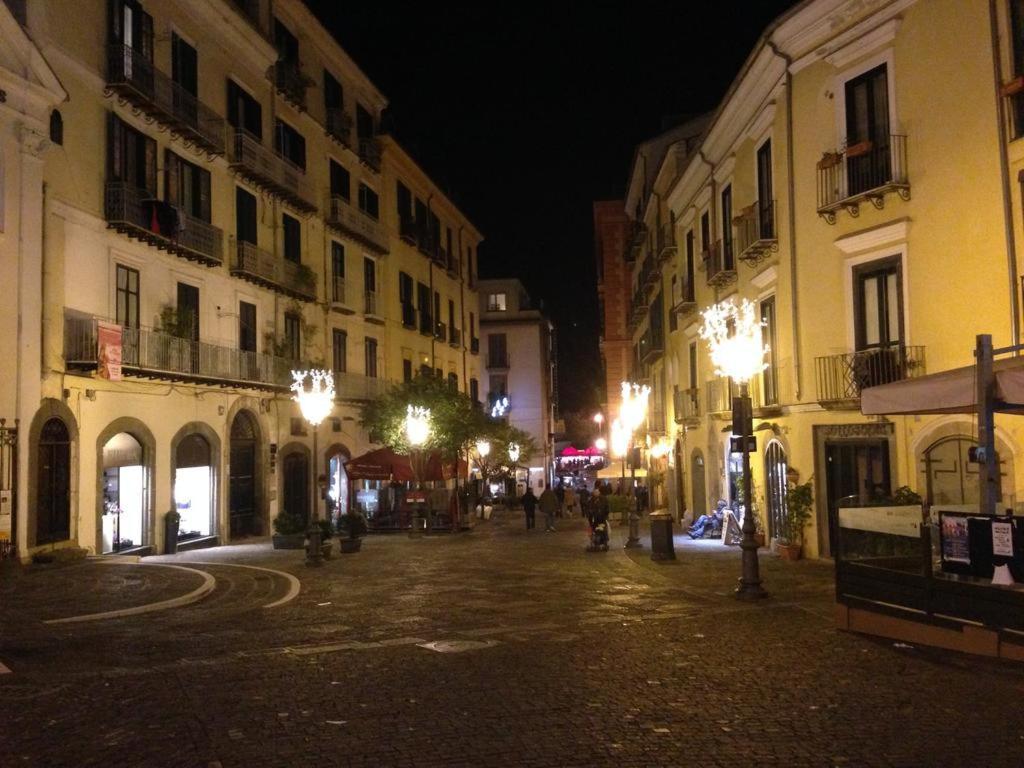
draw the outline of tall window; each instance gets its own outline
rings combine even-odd
[[[338,373],[344,373],[347,369],[347,332],[340,329],[334,329],[332,333],[333,372]]]
[[[279,56],[280,60],[292,64],[298,64],[299,60],[299,43],[297,38],[279,19],[274,18],[274,44]]]
[[[257,334],[256,305],[248,302],[241,301],[239,304],[239,349],[244,352],[256,353],[257,349]]]
[[[846,82],[845,86],[846,108],[846,154],[848,193],[852,195],[880,186],[890,180],[891,163],[889,150],[890,139],[887,68],[884,64]]]
[[[471,378],[469,384],[469,391],[470,397],[473,402],[479,402],[479,381],[475,378]]]
[[[151,193],[152,198],[156,196],[157,185],[156,178],[156,141],[131,128],[110,112],[109,121],[108,175],[110,181],[120,181],[131,187]]]
[[[399,272],[399,294],[403,326],[409,328],[415,328],[415,311],[413,291],[413,280],[411,276],[404,272]]]
[[[504,333],[493,333],[488,335],[488,366],[501,368],[508,367],[507,338]]]
[[[883,349],[903,343],[902,275],[899,256],[860,266],[854,271],[855,301],[855,337],[857,350]]]
[[[197,55],[195,49],[179,37],[176,33],[172,32],[171,39],[172,61],[172,80],[183,90],[192,96],[198,96],[198,86]],[[192,100],[175,98],[175,105],[176,112],[184,106],[193,107],[191,117],[195,118],[194,109],[196,103]]]
[[[701,242],[701,246],[706,259],[711,250],[710,213],[706,210],[701,216],[700,222]]]
[[[489,294],[487,306],[488,311],[506,311],[507,307],[507,298],[506,293],[502,292],[503,293],[497,293]]]
[[[256,197],[242,188],[236,188],[236,237],[239,242],[257,244],[257,204]]]
[[[262,140],[262,108],[260,103],[246,91],[233,81],[229,79],[227,85],[228,124],[235,128],[243,130],[257,140]]]
[[[64,130],[62,114],[55,109],[51,111],[49,121],[49,136],[51,141],[56,145],[63,145],[63,134]]]
[[[358,201],[359,209],[374,220],[379,218],[379,198],[377,193],[362,182],[359,183],[359,197]]]
[[[336,161],[332,159],[329,161],[330,191],[331,197],[340,197],[347,201],[350,201],[350,193],[351,181],[349,171]]]
[[[275,125],[274,144],[275,151],[294,166],[305,172],[306,166],[306,147],[304,137],[291,126],[277,118]]]
[[[452,371],[448,376],[447,382],[450,390],[454,392],[458,392],[458,375]]]
[[[396,204],[400,225],[410,226],[413,221],[413,204],[411,191],[400,181],[396,181]]]
[[[413,365],[411,359],[405,358],[407,359],[403,359],[403,382],[410,382],[413,378]]]
[[[325,68],[324,73],[324,103],[327,110],[343,109],[344,105],[344,99],[343,88],[340,82],[329,72]]]
[[[301,226],[299,221],[295,218],[287,214],[282,214],[284,245],[284,257],[286,260],[297,264],[301,262]]]
[[[777,364],[776,347],[776,312],[775,297],[769,297],[760,302],[760,314],[762,326],[762,340],[766,353],[766,366],[762,373],[762,388],[763,404],[772,405],[779,403]]]
[[[144,67],[136,67],[136,56],[144,61],[153,62],[153,21],[151,16],[142,10],[142,6],[135,0],[124,0],[118,4],[112,4],[113,10],[111,15],[112,29],[112,37],[115,41],[131,51],[133,55],[125,57],[125,74],[145,77],[140,70]]]
[[[685,284],[683,287],[683,300],[689,302],[694,302],[695,262],[695,234],[693,229],[689,229],[686,234],[685,246],[686,252],[686,263]]]
[[[757,203],[758,233],[761,239],[775,239],[772,157],[771,140],[767,139],[758,149],[756,158],[758,199]]]
[[[454,301],[450,299],[448,302],[448,318],[449,338],[454,340],[454,334],[456,329],[455,310],[455,305]]]
[[[417,283],[417,305],[420,322],[420,332],[428,335],[433,333],[431,312],[432,308],[430,290],[428,285],[421,283]]]
[[[376,294],[376,264],[374,260],[364,256],[364,289],[366,294]]]
[[[375,134],[375,128],[373,115],[361,105],[357,104],[356,111],[356,123],[357,135],[360,140],[372,138]]]
[[[172,205],[178,206],[191,216],[206,222],[211,222],[211,176],[209,172],[181,158],[169,150],[165,152],[165,200]]]
[[[294,313],[289,312],[284,314],[284,330],[285,354],[288,359],[298,361],[301,357],[301,319],[299,315]]]
[[[135,269],[120,265],[116,265],[116,322],[124,327],[133,328],[139,327],[139,272]]]
[[[698,388],[698,343],[695,341],[689,343],[688,352],[688,364],[689,362],[688,379],[689,389],[694,393]]]
[[[194,286],[178,282],[177,287],[177,313],[178,329],[183,338],[198,342],[200,335],[199,288]]]
[[[732,192],[731,185],[726,185],[721,192],[721,217],[722,239],[722,263],[724,268],[728,270],[733,268],[733,245],[732,222]]]
[[[332,240],[331,245],[332,294],[332,300],[337,303],[345,303],[345,254],[344,245]]]
[[[372,378],[377,378],[378,374],[377,363],[377,340],[370,337],[366,337],[365,342],[365,366],[366,376]]]

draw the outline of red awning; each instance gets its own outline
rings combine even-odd
[[[348,477],[354,480],[361,479],[404,482],[411,482],[415,480],[409,456],[396,453],[390,449],[385,447],[370,452],[346,462],[344,466]],[[423,481],[441,481],[451,479],[455,476],[455,462],[442,462],[439,453],[435,452],[429,455],[426,462]],[[459,460],[458,465],[460,476],[465,477],[468,469],[465,461]]]

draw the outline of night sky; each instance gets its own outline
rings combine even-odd
[[[725,0],[681,3],[597,2],[527,7],[522,4],[451,4],[307,0],[309,6],[390,101],[386,126],[484,233],[478,265],[481,277],[520,277],[533,297],[542,299],[558,330],[561,411],[594,408],[599,401],[600,360],[591,208],[593,200],[623,197],[634,145],[660,132],[664,119],[714,109],[767,24],[795,2],[791,0]]]

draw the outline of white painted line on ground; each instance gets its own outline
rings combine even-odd
[[[301,587],[301,582],[293,575],[283,571],[257,566],[234,563],[197,561],[189,561],[196,565],[215,566],[224,566],[246,568],[275,574],[284,578],[289,582],[289,591],[281,598],[262,607],[265,609],[274,608],[289,602],[299,595]]]
[[[199,575],[203,580],[203,584],[188,594],[166,600],[128,608],[45,621],[44,624],[61,624],[117,618],[170,609],[190,604],[203,598],[213,590],[217,580],[210,574],[200,570],[182,566],[152,563],[141,563],[145,567],[155,567],[172,568]],[[123,565],[135,565],[130,562],[124,562]]]

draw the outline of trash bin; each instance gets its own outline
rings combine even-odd
[[[166,514],[164,519],[165,527],[165,554],[172,555],[177,553],[179,528],[180,522],[180,515],[177,511],[173,510]]]
[[[650,513],[651,558],[656,561],[675,560],[673,537],[673,522],[671,514],[666,511],[659,511]]]

